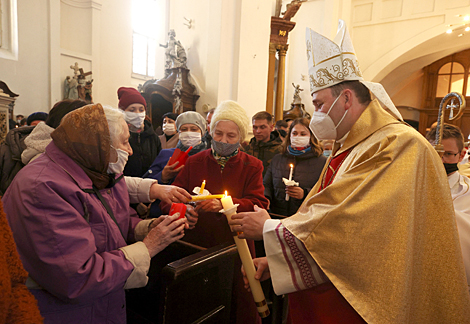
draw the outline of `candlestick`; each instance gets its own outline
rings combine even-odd
[[[292,179],[293,173],[293,166],[294,168],[293,164],[290,164],[290,168],[289,181],[293,180]],[[289,201],[290,197],[286,192],[285,200],[288,201]]]
[[[258,310],[260,317],[264,318],[268,316],[270,313],[263,291],[260,284],[259,280],[255,279],[255,275],[256,271],[247,243],[245,239],[240,239],[236,234],[234,238],[240,258],[242,262],[256,306]],[[231,196],[228,196],[226,192],[224,197],[221,200],[224,209],[220,211],[225,214],[228,220],[231,220],[231,218],[236,212],[238,204],[234,205]]]
[[[211,199],[220,199],[224,197],[224,195],[222,194],[217,194],[215,195],[196,196],[192,196],[192,197],[191,201],[199,201]]]
[[[200,188],[199,194],[202,195],[204,192],[205,185],[206,183],[204,179],[203,181]]]

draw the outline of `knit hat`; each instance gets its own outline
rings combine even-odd
[[[162,120],[166,117],[173,120],[173,121],[177,121],[176,120],[178,116],[178,114],[171,112],[167,112],[169,113],[165,113],[162,117]]]
[[[145,109],[147,107],[145,99],[142,96],[139,92],[139,91],[134,88],[124,87],[120,87],[117,92],[118,93],[119,105],[118,103],[119,108],[123,109],[124,110],[129,106],[132,104],[136,103],[144,105]]]
[[[185,124],[193,124],[197,126],[201,129],[201,134],[203,134],[206,132],[207,124],[203,116],[200,114],[194,111],[188,111],[180,114],[176,119],[176,126],[178,133],[179,131],[181,126]]]
[[[212,118],[210,126],[211,134],[213,136],[216,124],[220,121],[225,120],[233,121],[238,127],[240,132],[240,142],[243,142],[246,137],[248,133],[248,128],[250,122],[245,110],[236,102],[231,100],[227,100],[220,103],[216,109]]]
[[[27,125],[30,126],[33,121],[37,121],[37,120],[41,121],[45,121],[47,119],[48,115],[48,113],[44,112],[37,112],[30,114],[27,119]]]

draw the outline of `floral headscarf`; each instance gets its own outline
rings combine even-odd
[[[103,108],[100,104],[91,104],[83,107],[69,113],[63,118],[59,127],[50,134],[56,146],[79,165],[85,172],[99,190],[104,189],[108,184],[110,180],[107,171],[110,158],[110,150],[111,142],[108,124]]]

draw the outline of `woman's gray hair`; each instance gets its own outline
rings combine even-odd
[[[124,121],[124,113],[120,110],[116,108],[109,106],[102,106],[107,119],[110,136],[111,144],[115,146],[120,136],[124,134],[125,130],[121,121],[122,118]]]

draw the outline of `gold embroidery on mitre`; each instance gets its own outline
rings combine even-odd
[[[315,73],[309,75],[310,81],[310,85],[311,89],[320,88],[326,86],[330,84],[332,85],[349,79],[354,76],[358,77],[362,77],[362,73],[357,65],[357,61],[349,58],[343,58],[342,61],[342,68],[337,64],[332,65],[330,68],[320,68],[315,71]],[[333,57],[326,60],[327,61],[334,58]]]

